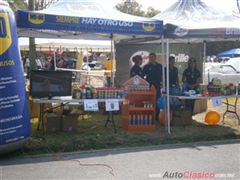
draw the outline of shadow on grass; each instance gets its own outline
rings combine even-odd
[[[44,154],[56,154],[56,156],[61,155],[66,152],[81,152],[95,150],[118,148],[141,147],[173,144],[194,143],[202,141],[207,141],[231,139],[238,139],[240,136],[240,129],[238,125],[234,124],[224,124],[209,126],[194,120],[192,125],[184,126],[173,126],[171,129],[171,134],[168,134],[163,126],[160,126],[158,122],[156,122],[156,130],[151,132],[131,132],[124,130],[121,126],[121,118],[119,115],[115,115],[115,120],[117,127],[117,133],[114,133],[112,125],[109,123],[107,127],[104,126],[106,119],[106,115],[101,114],[94,114],[85,119],[78,119],[78,129],[74,132],[51,132],[44,133],[36,130],[36,125],[37,119],[32,120],[32,135],[22,148],[3,157],[7,157],[5,158]]]

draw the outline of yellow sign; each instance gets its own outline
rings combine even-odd
[[[0,13],[0,55],[1,55],[6,51],[8,50],[12,43],[11,31],[10,26],[8,15],[7,13]]]
[[[40,24],[44,23],[45,19],[45,15],[44,14],[30,13],[29,12],[28,17],[29,22],[31,22],[33,24]]]
[[[155,24],[150,22],[145,22],[147,23],[143,23],[143,25],[142,25],[144,30],[147,31],[151,31],[155,30]]]
[[[79,23],[79,18],[77,17],[63,16],[56,16],[56,22],[65,23],[77,23],[75,24]]]

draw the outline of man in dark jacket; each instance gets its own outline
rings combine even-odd
[[[160,95],[160,91],[162,83],[162,65],[160,64],[156,61],[156,54],[154,53],[150,53],[149,56],[149,60],[148,64],[146,64],[143,68],[143,75],[144,75],[146,80],[149,82],[150,86],[153,85],[155,86],[157,93],[157,97],[161,96]]]

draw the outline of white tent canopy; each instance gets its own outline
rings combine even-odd
[[[109,40],[79,40],[59,39],[50,39],[40,38],[36,38],[35,40],[36,50],[41,51],[49,51],[49,49],[54,50],[58,49],[62,50],[67,49],[70,51],[79,51],[83,50],[100,51],[109,52],[111,49],[111,41]],[[27,38],[19,38],[19,45],[21,50],[28,50],[29,48],[29,39]]]
[[[140,17],[127,14],[108,7],[101,1],[93,0],[60,0],[47,8],[39,11],[18,10],[16,13],[18,31],[19,37],[53,38],[62,39],[77,39],[100,40],[111,40],[111,50],[113,59],[115,59],[114,46],[113,40],[128,39],[146,37],[160,37],[163,33],[163,23],[162,21],[149,18]],[[112,76],[112,84],[114,87],[113,74]],[[112,66],[112,72],[113,70],[113,64]]]
[[[224,12],[213,7],[211,7],[204,3],[200,0],[179,0],[163,12],[160,13],[153,17],[155,19],[164,20],[164,37],[170,39],[170,42],[203,42],[203,40],[209,41],[224,40],[232,39],[239,40],[240,38],[240,18]]]
[[[20,37],[37,37],[41,38],[74,39],[102,40],[107,39],[121,39],[141,37],[158,37],[162,35],[163,29],[163,21],[126,14],[104,5],[103,1],[91,0],[60,0],[47,8],[39,11],[18,10],[16,14],[17,19],[18,33]]]

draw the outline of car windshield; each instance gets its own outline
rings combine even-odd
[[[231,66],[227,65],[223,65],[222,67],[221,65],[221,72],[227,74],[232,73],[236,73],[236,70]]]

